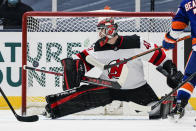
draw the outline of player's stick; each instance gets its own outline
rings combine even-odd
[[[140,111],[141,108],[141,111],[148,112],[152,111],[154,109],[159,106],[162,102],[166,100],[174,93],[181,87],[186,83],[188,82],[195,77],[196,77],[196,72],[194,73],[184,81],[175,88],[169,93],[162,98],[155,104],[152,106],[145,106],[134,103],[130,103],[135,105],[133,105],[134,107],[134,109],[138,109]]]
[[[188,82],[195,77],[196,77],[196,72],[194,73],[190,76],[184,81],[175,88],[168,94],[161,99],[154,105],[150,108],[153,110],[154,109],[164,101],[168,99],[169,97],[170,96],[174,93],[181,87],[186,83]]]
[[[117,82],[110,81],[97,78],[90,77],[86,76],[83,76],[81,82],[92,84],[101,86],[105,86],[106,87],[119,89],[121,88],[120,84]],[[23,67],[25,70],[29,70],[41,72],[45,73],[50,74],[61,76],[63,76],[63,73],[59,73],[45,70],[36,68],[35,67],[31,67],[26,65]]]
[[[3,97],[11,110],[18,121],[27,122],[34,122],[39,120],[39,117],[37,115],[29,116],[21,116],[17,114],[12,106],[6,96],[0,86],[0,91]]]
[[[163,46],[159,46],[156,48],[154,48],[145,52],[139,54],[134,56],[127,59],[125,59],[117,63],[106,65],[104,65],[104,70],[108,69],[115,66],[125,63],[128,61],[133,60],[139,57],[143,56],[152,52],[160,49],[164,47]],[[191,37],[190,35],[186,36],[185,36],[177,40],[177,42],[179,42],[183,40],[185,40]]]

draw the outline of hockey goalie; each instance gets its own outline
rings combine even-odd
[[[73,58],[68,58],[61,60],[62,65],[64,69],[64,73],[63,92],[57,94],[53,94],[46,96],[46,100],[47,104],[45,108],[46,108],[47,115],[53,119],[79,112],[89,110],[100,107],[104,107],[105,114],[109,114],[113,112],[123,106],[126,106],[128,110],[135,110],[130,103],[134,103],[137,105],[146,106],[159,101],[159,99],[153,90],[144,78],[144,74],[142,60],[147,61],[151,63],[156,66],[162,67],[169,74],[167,78],[167,83],[171,88],[175,88],[181,81],[183,75],[177,69],[170,59],[167,58],[164,50],[160,49],[146,55],[135,60],[112,67],[110,69],[104,70],[104,65],[112,64],[136,55],[147,50],[158,47],[144,40],[138,35],[122,36],[117,33],[118,27],[113,18],[106,18],[97,23],[97,28],[99,32],[100,39],[95,42],[90,48],[86,49],[79,53]],[[104,86],[100,86],[92,84],[81,84],[81,78],[89,71],[95,67],[99,68],[102,72],[99,78],[106,80],[115,81],[119,83],[122,89],[109,88]],[[150,111],[150,116],[161,116],[160,107],[156,107],[155,111]]]

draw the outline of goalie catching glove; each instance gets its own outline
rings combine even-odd
[[[171,60],[168,60],[164,62],[162,67],[164,71],[165,70],[167,73],[167,85],[173,89],[177,87],[182,81],[183,75],[181,72],[182,71],[177,71],[177,67],[176,66]],[[158,66],[157,68],[159,68]]]
[[[61,60],[62,65],[64,69],[64,77],[63,86],[63,90],[71,89],[75,87],[79,87],[80,85],[81,80],[85,73],[85,68],[83,62],[79,59],[74,60],[71,58],[68,58]]]

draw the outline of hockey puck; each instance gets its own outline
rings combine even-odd
[[[33,67],[38,67],[39,65],[40,64],[36,61],[33,61]]]

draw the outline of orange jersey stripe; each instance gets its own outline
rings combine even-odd
[[[188,82],[184,84],[181,88],[185,88],[183,89],[190,91],[192,93],[194,89],[193,85],[192,85]]]
[[[192,41],[192,45],[195,45],[196,43],[196,38],[193,38]]]
[[[172,22],[172,29],[185,29],[187,26],[187,24],[183,22],[179,21],[176,21]]]

